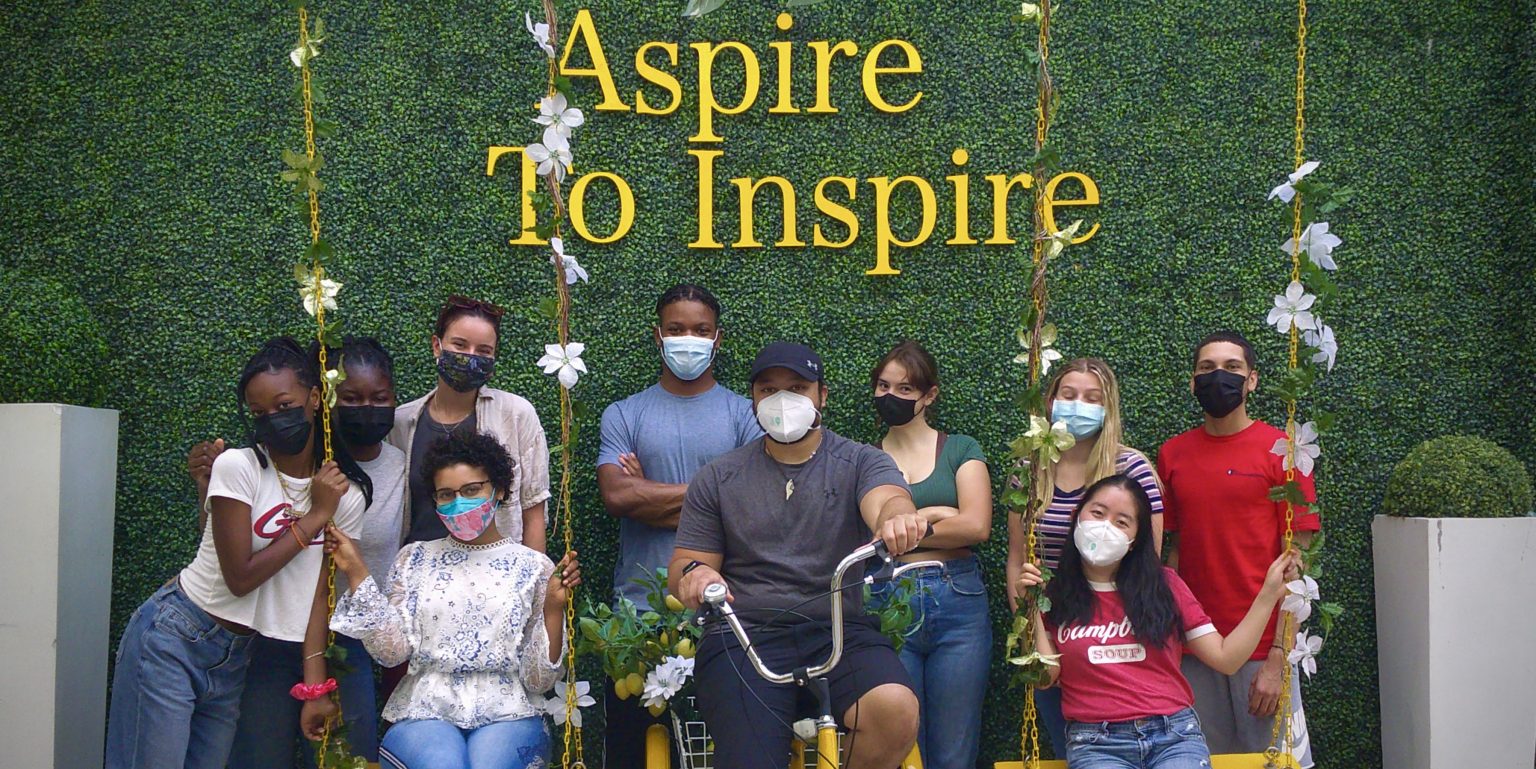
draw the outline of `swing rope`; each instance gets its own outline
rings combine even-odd
[[[1037,164],[1033,198],[1032,217],[1033,224],[1031,298],[1034,309],[1034,321],[1031,337],[1029,383],[1031,388],[1037,387],[1042,374],[1040,363],[1047,299],[1045,240],[1050,235],[1044,231],[1045,190],[1047,186],[1041,178],[1041,164]],[[1048,68],[1049,46],[1050,1],[1040,3],[1037,43],[1038,60],[1037,75],[1037,101],[1034,145],[1036,158],[1040,157],[1048,138],[1050,107],[1054,91]],[[1035,688],[1032,684],[1026,687],[1021,723],[1021,753],[1026,769],[1038,769],[1040,758],[1040,739]],[[1027,557],[1032,565],[1040,565],[1036,525],[1038,520],[1037,495],[1032,493],[1028,502],[1030,513],[1024,516],[1023,524]],[[1027,609],[1023,640],[1026,652],[1035,652],[1034,612]],[[1029,472],[1034,473],[1036,488],[1041,481],[1044,463],[1036,462]]]
[[[573,588],[567,599],[565,610],[565,647],[566,677],[562,764],[565,769],[585,769],[584,748],[580,727],[576,722],[578,705],[577,672],[574,636],[576,625],[575,592]],[[561,476],[556,519],[560,527],[565,554],[571,552],[574,545],[574,528],[571,483],[573,416],[573,406],[569,390],[562,385],[559,390],[561,424],[560,429]],[[557,338],[562,349],[569,344],[570,331],[569,316],[571,302],[563,266],[558,259],[553,259],[553,279],[558,303],[556,316]],[[552,170],[543,179],[553,205],[554,237],[563,237],[561,224],[566,214],[566,206],[556,172]],[[553,0],[543,0],[546,21],[549,27],[549,43],[552,48],[560,49],[558,22]],[[559,72],[556,58],[549,57],[547,69],[546,96],[553,98],[558,92],[556,82]]]
[[[325,343],[326,327],[323,285],[325,270],[317,249],[321,234],[317,191],[312,185],[307,192],[311,260],[310,267],[315,313],[319,368],[322,373],[322,401],[321,405],[323,461],[328,462],[334,460],[332,420],[335,382],[328,374],[328,351]],[[306,158],[312,168],[316,157],[315,127],[309,58],[304,56],[300,63]],[[341,719],[339,694],[333,690],[329,695],[338,708],[337,714],[326,721],[317,756],[317,764],[322,769],[327,769],[333,728]],[[326,558],[327,618],[334,613],[336,601],[335,562]],[[307,50],[310,44],[307,8],[301,5],[298,9],[300,49]],[[335,645],[335,632],[327,628],[327,651]]]
[[[1265,751],[1270,766],[1291,766],[1295,763],[1292,753],[1293,723],[1290,717],[1290,704],[1293,673],[1288,657],[1293,646],[1293,614],[1282,611],[1276,639],[1288,659],[1282,664],[1282,681],[1269,748]],[[1306,0],[1297,0],[1297,31],[1294,133],[1294,167],[1299,168],[1305,161],[1305,100],[1307,13]],[[1288,488],[1294,483],[1297,475],[1296,465],[1297,403],[1293,397],[1286,400],[1287,469],[1285,473],[1285,483]],[[1303,224],[1303,195],[1296,195],[1292,203],[1292,218],[1291,281],[1298,282],[1301,276],[1301,239]],[[1285,503],[1285,523],[1282,552],[1289,552],[1294,546],[1294,503],[1288,494]],[[1288,335],[1288,366],[1294,372],[1299,366],[1299,331],[1293,322]],[[1287,759],[1282,765],[1278,760],[1282,754]]]

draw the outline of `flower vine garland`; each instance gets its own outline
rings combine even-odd
[[[343,325],[328,318],[328,311],[337,311],[342,283],[328,276],[326,264],[334,255],[333,247],[321,237],[318,194],[325,188],[318,175],[325,162],[317,148],[316,137],[333,137],[337,128],[335,122],[315,119],[315,105],[325,103],[324,93],[313,76],[311,62],[319,57],[326,34],[323,21],[316,16],[311,27],[307,6],[295,2],[299,25],[299,37],[287,60],[300,71],[296,87],[302,106],[305,140],[303,152],[284,148],[280,156],[285,167],[278,178],[294,187],[296,207],[308,226],[309,243],[301,260],[293,266],[301,307],[315,319],[322,392],[322,446],[324,461],[333,460],[331,412],[336,402],[336,387],[347,378],[342,360],[336,359],[334,368],[329,365],[327,348],[340,346]],[[321,769],[366,769],[366,759],[352,755],[346,736],[347,727],[340,716],[340,697],[333,689],[329,695],[338,708],[337,715],[327,721],[322,738],[316,742],[317,764]],[[346,650],[335,643],[335,633],[328,631],[324,660],[332,680],[351,672],[346,663]],[[328,614],[334,612],[336,598],[334,561],[326,560]]]
[[[536,363],[546,374],[555,376],[560,387],[561,441],[551,450],[560,453],[562,469],[556,520],[560,522],[565,552],[573,547],[571,477],[572,455],[578,433],[577,421],[587,413],[584,404],[572,398],[571,392],[588,369],[582,357],[587,346],[570,338],[571,287],[591,279],[575,254],[566,252],[563,235],[566,206],[562,186],[573,165],[572,140],[576,130],[585,125],[584,113],[570,104],[571,82],[560,74],[556,52],[560,45],[558,19],[552,0],[542,0],[543,22],[535,22],[531,13],[524,13],[524,28],[546,64],[546,90],[537,103],[538,114],[531,121],[541,127],[538,140],[523,148],[545,185],[529,195],[537,217],[536,236],[548,240],[554,295],[541,300],[538,311],[553,323],[556,341],[545,346],[545,353]],[[566,681],[557,686],[557,696],[545,702],[545,707],[564,728],[562,762],[565,767],[585,765],[581,733],[581,708],[595,704],[588,682],[576,680],[575,601],[572,594],[566,605]]]

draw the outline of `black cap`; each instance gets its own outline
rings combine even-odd
[[[807,380],[819,382],[823,380],[821,359],[815,352],[805,345],[783,341],[771,343],[764,347],[757,355],[750,370],[749,383],[754,381],[764,371],[770,368],[785,368],[794,372]]]

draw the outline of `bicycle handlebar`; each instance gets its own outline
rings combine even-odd
[[[862,581],[866,584],[893,579],[913,569],[942,565],[941,561],[923,561],[897,565],[883,542],[878,539],[853,551],[840,562],[833,575],[830,586],[832,647],[829,657],[824,663],[804,670],[803,674],[807,679],[821,677],[833,669],[840,661],[843,650],[843,581],[846,572],[857,563],[877,557],[881,560],[881,567],[873,574],[866,574]],[[718,614],[727,624],[746,652],[749,662],[761,677],[770,682],[781,684],[794,682],[798,679],[795,673],[786,674],[773,672],[764,665],[735,612],[726,599],[728,590],[724,583],[715,583],[705,587],[702,607],[708,612]],[[925,537],[932,534],[934,528],[929,523]]]

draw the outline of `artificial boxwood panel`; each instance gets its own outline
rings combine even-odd
[[[569,242],[594,277],[574,290],[573,330],[592,369],[576,392],[594,410],[577,450],[576,536],[595,587],[613,567],[615,526],[598,504],[593,475],[599,408],[652,382],[658,365],[648,337],[655,295],[680,279],[709,285],[726,304],[722,379],[739,389],[752,350],[774,337],[805,339],[823,352],[831,381],[830,426],[856,439],[875,438],[864,384],[869,365],[896,340],[922,339],[943,366],[942,427],[977,437],[999,469],[1022,420],[1011,404],[1022,378],[1012,334],[1025,292],[1027,255],[1018,247],[945,247],[954,216],[946,182],[952,148],[969,149],[974,236],[991,234],[986,174],[1022,171],[1032,133],[1033,85],[1013,4],[835,0],[795,11],[794,29],[775,32],[776,2],[739,0],[697,22],[677,18],[681,0],[588,2],[624,99],[633,105],[633,51],[646,40],[678,42],[685,104],[668,118],[596,112],[590,80],[576,86],[589,124],[576,135],[577,170],[613,170],[636,190],[636,228],[613,246]],[[113,633],[142,598],[192,556],[198,534],[183,452],[192,441],[217,435],[238,439],[232,388],[241,361],[268,334],[305,331],[290,273],[306,235],[277,179],[280,148],[301,146],[288,54],[297,24],[286,3],[123,3],[31,2],[0,9],[7,56],[0,59],[4,309],[0,311],[0,398],[96,402],[122,411]],[[1318,472],[1331,551],[1322,590],[1350,610],[1305,692],[1321,766],[1380,766],[1369,526],[1393,463],[1422,438],[1451,431],[1489,436],[1531,464],[1535,319],[1527,305],[1536,276],[1532,245],[1536,65],[1531,0],[1427,6],[1410,0],[1312,2],[1308,156],[1325,161],[1318,178],[1355,186],[1359,202],[1333,217],[1343,295],[1330,319],[1340,337],[1339,366],[1307,407],[1340,412]],[[1199,417],[1187,386],[1190,344],[1209,329],[1235,327],[1258,341],[1266,375],[1281,365],[1282,340],[1261,322],[1286,273],[1284,211],[1262,197],[1290,165],[1294,8],[1288,3],[1066,1],[1056,19],[1053,60],[1066,103],[1055,134],[1067,166],[1096,180],[1104,202],[1084,215],[1103,229],[1053,270],[1050,296],[1067,355],[1102,355],[1120,372],[1130,443],[1149,452]],[[330,34],[315,68],[342,132],[326,142],[322,216],[349,326],[377,334],[397,354],[401,394],[414,397],[430,385],[429,319],[444,293],[464,290],[509,305],[496,384],[530,397],[553,431],[556,385],[532,365],[553,333],[533,308],[551,290],[544,252],[505,245],[519,228],[516,178],[484,176],[486,146],[532,141],[529,105],[543,88],[541,61],[521,27],[534,2],[407,4],[357,1],[319,4]],[[871,279],[873,215],[866,183],[854,205],[865,231],[852,249],[687,250],[695,231],[695,65],[688,42],[744,40],[767,66],[759,105],[741,117],[718,117],[717,231],[734,236],[737,204],[728,177],[782,174],[797,186],[803,239],[817,220],[810,190],[821,176],[922,176],[936,188],[939,222],[927,246],[894,254],[900,277]],[[879,114],[862,99],[855,63],[833,67],[834,116],[773,116],[772,40],[795,41],[796,102],[808,105],[813,71],[805,41],[853,39],[863,51],[892,36],[912,41],[926,62],[923,75],[889,80],[891,102],[922,89],[923,103],[906,115]],[[1015,755],[1019,695],[1000,684],[989,693],[982,761]],[[983,547],[1002,644],[1002,523]],[[723,56],[715,81],[724,100],[739,92],[740,69]],[[597,184],[589,203],[594,228],[605,233],[615,216]],[[760,237],[777,235],[776,195],[761,195]],[[907,201],[892,216],[898,233],[918,223]],[[1262,382],[1256,412],[1279,419]]]

